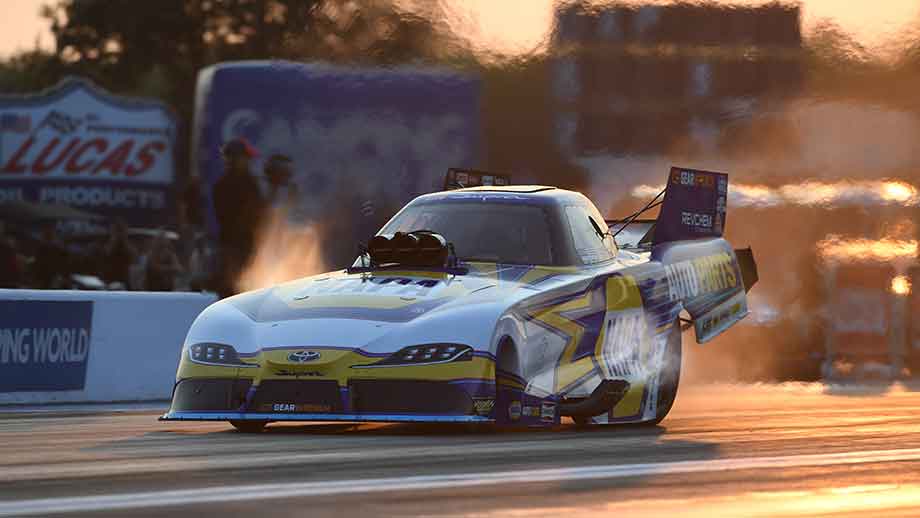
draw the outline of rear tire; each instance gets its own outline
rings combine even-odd
[[[258,421],[242,420],[229,420],[230,424],[240,432],[245,433],[261,433],[265,428],[268,422],[263,420]]]
[[[659,376],[659,383],[656,418],[650,424],[658,424],[668,415],[676,398],[680,380],[682,357],[682,346],[680,320],[675,320],[664,353],[663,364]]]

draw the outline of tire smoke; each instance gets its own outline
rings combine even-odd
[[[237,281],[236,286],[239,291],[246,291],[264,288],[280,283],[323,272],[327,269],[323,259],[320,234],[315,224],[300,224],[290,222],[286,209],[273,207],[263,222],[255,252]]]

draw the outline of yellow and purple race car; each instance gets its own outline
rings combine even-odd
[[[583,424],[659,422],[669,413],[680,380],[682,323],[693,324],[697,342],[706,342],[747,315],[746,291],[757,281],[751,250],[734,250],[724,239],[727,175],[673,167],[666,187],[645,209],[661,206],[657,220],[638,220],[641,211],[623,220],[606,221],[591,201],[580,193],[544,186],[482,186],[423,195],[410,202],[383,227],[351,267],[228,298],[209,306],[193,323],[183,347],[170,409],[161,420],[226,420],[242,431],[259,431],[272,421],[437,422],[487,423],[550,427],[566,417]],[[455,171],[455,179],[469,176]]]

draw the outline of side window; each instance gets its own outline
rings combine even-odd
[[[591,213],[583,206],[566,206],[565,211],[577,255],[584,264],[594,264],[611,259],[616,254],[609,249],[608,239],[603,239],[599,236],[589,219]],[[604,223],[602,219],[599,224],[604,231]]]

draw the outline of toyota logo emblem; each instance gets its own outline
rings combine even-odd
[[[317,359],[321,356],[319,352],[306,350],[302,350],[293,352],[288,355],[288,360],[294,362],[299,363],[303,363],[312,361]]]

